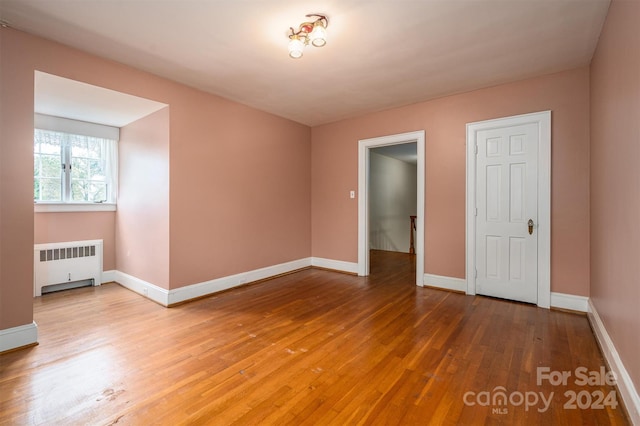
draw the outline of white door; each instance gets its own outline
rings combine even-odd
[[[501,298],[532,303],[538,303],[538,160],[539,126],[533,123],[479,130],[476,135],[477,150],[476,159],[476,256],[475,263],[477,271],[476,281],[476,293]]]

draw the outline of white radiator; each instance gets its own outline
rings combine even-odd
[[[94,285],[100,285],[103,262],[103,240],[88,240],[59,243],[39,244],[34,245],[34,296],[40,296],[48,291],[53,291],[82,286],[84,281]]]

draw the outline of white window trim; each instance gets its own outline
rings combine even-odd
[[[117,210],[116,204],[112,203],[55,203],[39,202],[34,204],[34,212],[37,213],[70,212],[92,212],[115,211]]]

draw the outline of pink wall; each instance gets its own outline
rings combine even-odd
[[[169,129],[170,111],[167,107],[159,111],[121,128],[119,146],[119,180],[118,209],[116,217],[116,269],[120,271],[169,290],[169,143]]]
[[[34,244],[86,240],[103,239],[103,271],[115,270],[115,212],[61,212],[59,213],[35,213],[34,218]]]
[[[585,296],[589,294],[589,69],[585,67],[546,76],[443,98],[312,128],[312,256],[352,262],[357,262],[357,201],[348,198],[348,191],[357,189],[358,140],[368,138],[424,129],[426,133],[425,273],[461,278],[465,278],[465,123],[545,110],[552,110],[552,236],[552,266],[551,291]]]
[[[0,201],[0,330],[32,323],[34,222],[33,217],[33,100],[34,96],[33,83],[33,71],[26,73],[20,71],[29,68],[29,61],[22,56],[21,48],[13,43],[12,32],[0,28]]]
[[[171,227],[170,253],[171,257],[171,288],[178,287],[311,256],[310,228],[311,176],[310,129],[231,102],[221,101],[221,105],[212,104],[210,95],[194,91],[189,97],[171,104],[171,205],[170,209]]]
[[[640,286],[638,282],[640,270],[640,168],[637,163],[640,158],[640,30],[640,2],[613,1],[591,66],[591,294],[592,300],[624,364],[640,393],[640,316],[638,306],[640,299]]]
[[[169,161],[171,169],[169,188],[170,288],[310,256],[310,129],[306,126],[223,99],[150,74],[9,28],[0,28],[0,83],[2,106],[0,113],[1,150],[0,163],[0,219],[0,329],[32,323],[32,306],[34,222],[32,186],[33,94],[34,70],[41,71],[154,100],[170,105],[170,140]]]

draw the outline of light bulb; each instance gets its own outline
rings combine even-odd
[[[314,28],[310,35],[311,42],[313,46],[318,47],[323,47],[326,43],[326,30],[324,26],[321,21],[317,21],[314,25]]]
[[[304,44],[300,38],[296,36],[292,37],[294,38],[291,38],[288,46],[289,56],[292,58],[296,59],[302,57],[303,54]]]

